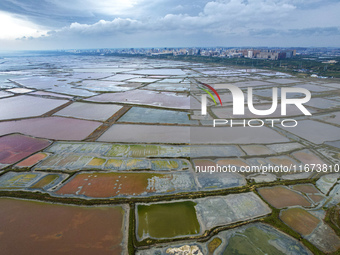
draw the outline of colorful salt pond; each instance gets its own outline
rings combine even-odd
[[[2,194],[21,194],[59,201],[93,203],[117,203],[121,197],[135,209],[135,232],[131,233],[125,220],[127,209],[117,206],[109,217],[104,212],[114,207],[80,207],[52,205],[56,208],[74,208],[78,211],[69,219],[65,219],[66,212],[55,208],[47,221],[46,211],[34,209],[42,217],[27,215],[27,209],[16,205],[25,221],[23,230],[13,226],[13,219],[5,218],[5,232],[0,228],[0,235],[14,231],[4,241],[12,250],[5,254],[60,252],[72,254],[127,254],[126,237],[139,238],[145,246],[135,242],[137,254],[174,254],[178,253],[213,254],[311,254],[299,242],[267,225],[248,223],[260,220],[272,212],[267,204],[252,192],[215,196],[267,185],[272,188],[261,188],[257,191],[270,204],[279,208],[290,207],[281,211],[281,219],[298,232],[303,233],[303,237],[323,252],[336,252],[340,242],[333,230],[321,220],[326,216],[323,209],[340,203],[338,174],[321,176],[315,173],[292,174],[288,173],[263,174],[249,173],[212,173],[194,170],[197,166],[232,165],[239,171],[241,166],[281,165],[321,163],[334,164],[339,163],[338,100],[339,84],[318,80],[298,79],[286,74],[255,69],[237,69],[215,65],[144,58],[121,58],[113,56],[60,56],[56,57],[24,57],[8,58],[1,66],[1,70],[14,70],[0,73],[0,107],[0,136],[15,132],[58,141],[46,147],[29,150],[13,146],[2,151],[0,139],[0,188]],[[271,105],[271,87],[291,86],[308,88],[313,94],[313,99],[305,105],[313,114],[309,121],[296,106],[288,106],[288,116],[299,116],[297,127],[283,130],[280,125],[274,128],[222,127],[212,128],[212,119],[231,117],[232,94],[217,87],[228,82],[245,89],[251,86],[254,90],[255,109],[268,109]],[[208,115],[201,116],[201,92],[196,85],[199,80],[218,89],[224,106],[216,106],[208,96]],[[264,183],[259,185],[250,181],[247,186],[246,178],[258,182],[318,178],[316,186],[304,184],[282,187]],[[176,241],[148,246],[148,239],[182,239]],[[163,201],[177,195],[183,196],[183,200]],[[26,246],[27,250],[18,252],[17,242]],[[248,224],[225,231],[221,229],[244,223]],[[280,104],[272,116],[281,117]],[[253,117],[252,113],[247,112],[242,118]],[[12,163],[1,162],[15,156]],[[300,211],[292,216],[285,217],[294,210]],[[301,97],[298,92],[289,97]],[[332,145],[318,145],[313,147],[311,143]],[[2,204],[0,208],[12,208]],[[203,235],[208,230],[211,236]],[[22,231],[31,233],[23,236]],[[202,236],[202,242],[195,241]]]
[[[303,209],[299,208],[291,208],[281,212],[280,219],[291,228],[303,236],[317,247],[322,251],[326,253],[333,252],[337,251],[340,247],[340,239],[331,228],[315,216]]]
[[[0,98],[3,98],[11,96],[14,94],[4,91],[0,91]]]
[[[287,156],[279,156],[277,157],[270,157],[266,158],[272,165],[281,166],[286,166],[290,167],[292,165],[298,165],[298,163],[294,160],[291,158]]]
[[[33,189],[42,189],[46,190],[54,186],[59,183],[64,179],[65,179],[67,175],[62,175],[65,177],[61,179],[61,175],[57,174],[49,174],[47,175],[46,175],[37,182],[28,188]]]
[[[201,228],[196,215],[195,206],[195,202],[185,201],[186,202],[163,203],[147,205],[139,204],[136,209],[137,221],[137,235],[138,239],[154,238],[158,239],[165,238],[171,238],[183,236],[189,236],[196,235],[201,233]]]
[[[160,80],[158,79],[146,78],[140,77],[142,78],[134,78],[129,80],[129,82],[133,82],[144,83],[152,83]]]
[[[60,98],[71,99],[74,97],[65,95],[53,93],[52,92],[38,91],[34,91],[36,92],[31,92],[30,95],[35,95],[42,96],[53,97]]]
[[[258,189],[259,194],[269,203],[276,208],[282,208],[286,207],[299,205],[302,206],[307,207],[311,206],[311,204],[307,199],[306,197],[283,186],[273,186],[275,187],[262,188]]]
[[[41,152],[36,154],[35,154],[22,161],[15,165],[15,167],[24,168],[26,167],[27,168],[31,167],[36,164],[38,163],[47,157],[49,155],[46,153]]]
[[[227,126],[225,127],[190,127],[190,143],[193,144],[269,144],[283,142],[288,142],[289,140],[285,137],[278,133],[272,129],[267,127],[259,127],[255,128],[249,127],[243,127],[237,126],[231,128]]]
[[[113,115],[123,107],[118,105],[101,104],[87,103],[83,103],[75,102],[63,109],[54,114],[55,115],[67,117],[72,117],[76,118],[92,120],[105,121]]]
[[[259,255],[266,254],[272,254],[311,255],[312,253],[298,241],[279,231],[271,226],[259,223],[255,223],[251,224],[247,224],[246,226],[238,227],[232,230],[222,231],[215,235],[209,240],[204,242],[184,241],[174,244],[163,245],[160,247],[154,247],[143,250],[138,250],[136,254],[138,255],[161,254],[171,254],[170,251],[196,251],[193,254],[201,255],[206,254],[212,255],[229,254]],[[191,253],[183,253],[187,255]]]
[[[315,188],[315,186],[311,184],[299,184],[292,186],[293,189],[307,194],[312,194],[319,193],[319,190]]]
[[[191,128],[184,126],[175,126],[145,125],[141,125],[115,124],[108,129],[97,141],[106,142],[117,142],[130,143],[134,142],[149,143],[173,143],[186,144],[190,142],[190,132]],[[131,134],[135,134],[132,137]]]
[[[6,90],[6,91],[19,94],[23,94],[28,93],[33,91],[34,90],[23,88],[14,88],[10,89]]]
[[[133,89],[133,88],[123,86],[127,83],[123,82],[104,81],[92,80],[85,80],[80,84],[81,88],[86,89],[90,91],[101,92],[121,92]]]
[[[316,204],[322,201],[325,197],[323,195],[319,194],[308,194],[308,197]]]
[[[339,108],[340,106],[340,102],[332,100],[330,100],[322,98],[313,98],[308,102],[305,104],[307,105],[315,108],[324,109]]]
[[[340,174],[336,173],[332,174],[323,175],[318,181],[317,179],[316,185],[320,191],[324,194],[327,194],[337,182],[338,178],[340,178]]]
[[[102,124],[101,122],[92,121],[75,119],[59,117],[47,117],[43,118],[26,119],[15,121],[4,122],[0,122],[0,135],[3,135],[12,133],[17,132],[32,136],[50,139],[61,140],[83,140],[88,136]]]
[[[164,238],[179,237],[185,235],[189,235],[202,234],[204,230],[208,230],[218,226],[221,226],[244,220],[249,220],[269,214],[272,210],[253,193],[244,193],[242,194],[229,195],[224,197],[214,197],[198,199],[191,201],[185,201],[173,203],[161,203],[146,205],[140,203],[137,207],[136,216],[138,220],[137,233],[139,239],[144,239],[149,237],[154,238]],[[184,210],[188,212],[182,216]],[[196,219],[200,219],[199,224]],[[186,223],[181,222],[186,221]]]
[[[223,173],[196,173],[195,176],[197,179],[199,189],[202,190],[221,189],[237,187],[243,186],[247,183],[244,177],[238,173],[228,173],[230,172],[225,173],[221,172]]]
[[[215,128],[211,127],[192,127],[151,125],[134,125],[121,124],[112,126],[97,140],[104,142],[119,142],[130,143],[134,142],[147,143],[177,143],[184,144],[182,143],[201,144],[237,144],[260,143],[286,142],[290,140],[269,128],[263,127],[254,129],[250,127],[236,127],[232,128],[224,127]],[[132,138],[131,134],[135,134]]]
[[[97,95],[97,93],[88,91],[89,90],[67,87],[55,87],[46,90],[55,93],[59,93],[69,95],[81,97],[89,97]]]
[[[190,109],[190,98],[186,95],[180,95],[175,93],[167,92],[159,92],[143,90],[134,90],[121,93],[106,93],[96,96],[87,99],[87,101],[98,102],[122,103],[129,104],[133,104],[154,106],[166,108],[183,109]]]
[[[252,192],[247,192],[249,193],[232,194],[222,197],[210,197],[199,199],[194,200],[197,204],[195,207],[198,215],[201,220],[203,225],[205,229],[210,229],[216,227],[230,224],[241,221],[250,220],[255,218],[262,217],[270,213],[271,209],[256,195]]]
[[[184,124],[188,125],[193,124],[198,124],[198,122],[194,120],[189,120],[189,113],[180,111],[163,110],[159,109],[147,108],[137,107],[133,107],[119,119],[118,122],[143,123],[174,124]]]
[[[62,88],[66,88],[70,87],[70,83],[77,82],[80,80],[78,79],[73,79],[71,78],[63,79],[59,77],[43,76],[25,76],[27,77],[13,79],[14,82],[18,83],[27,88],[29,88],[41,90],[53,90],[53,89],[58,87]]]
[[[11,164],[15,163],[36,152],[45,148],[51,144],[51,142],[47,140],[34,138],[18,134],[9,135],[0,137],[0,164]]]
[[[128,196],[147,196],[161,194],[166,195],[195,189],[193,177],[187,173],[175,173],[171,174],[153,173],[147,173],[143,172],[135,173],[102,173],[96,172],[94,173],[81,173],[76,175],[55,192],[58,195],[75,197],[78,196],[89,198],[105,198],[121,196],[125,197]]]
[[[55,143],[44,151],[47,152],[56,154],[62,157],[69,156],[66,154],[80,154],[77,156],[108,157],[145,158],[186,158],[190,157],[194,158],[207,157],[211,156],[214,157],[228,157],[243,156],[244,154],[237,146],[229,145],[230,146],[220,145],[211,146],[209,145],[190,145],[192,146],[185,145],[181,146],[177,145],[166,145],[144,144],[115,144],[94,142],[62,142],[60,141]]]
[[[68,177],[68,174],[50,174],[39,172],[7,172],[0,177],[0,189],[10,190],[17,189],[42,189],[47,190],[55,186]]]
[[[292,151],[294,150],[303,148],[304,146],[298,143],[288,143],[282,144],[283,143],[279,144],[271,144],[266,146],[273,151],[277,152],[275,153],[280,153]]]
[[[228,164],[224,165],[222,160],[219,161],[220,165],[210,160],[204,159],[197,159],[193,160],[195,175],[194,175],[197,180],[200,189],[215,189],[230,188],[234,187],[243,186],[247,183],[244,177],[238,173],[234,173],[225,171],[217,172],[217,165],[221,167],[228,166]],[[210,172],[209,169],[214,168],[216,172]]]
[[[30,186],[34,183],[38,181],[39,179],[43,174],[39,173],[24,173],[8,172],[0,177],[0,189],[21,189],[26,188]]]
[[[245,145],[240,147],[245,151],[247,155],[264,155],[273,154],[273,150],[272,152],[268,147],[261,145]]]
[[[316,118],[323,121],[328,123],[340,125],[340,112],[331,112],[333,113],[321,116],[317,116]]]
[[[320,222],[320,220],[305,210],[300,208],[291,208],[281,212],[280,217],[281,220],[291,228],[303,235],[307,235],[311,234],[316,227],[317,227]]]
[[[298,122],[300,123],[293,129],[286,128],[286,131],[290,132],[309,141],[310,142],[317,144],[321,144],[327,141],[332,141],[339,140],[339,138],[340,128],[327,124],[312,120],[303,120]],[[327,130],[327,132],[319,132],[323,130]]]
[[[147,159],[140,159],[132,158],[128,159],[119,157],[114,158],[110,157],[95,156],[89,152],[89,154],[83,153],[65,153],[59,154],[52,155],[47,159],[42,162],[33,169],[36,170],[45,170],[54,171],[52,170],[61,171],[77,171],[80,169],[92,169],[110,171],[117,171],[142,170],[169,171],[186,170],[190,168],[190,164],[187,160],[177,159],[157,159],[153,160]]]
[[[122,74],[117,74],[113,76],[111,76],[103,79],[101,80],[108,81],[114,81],[119,82],[124,81],[135,78],[139,77],[139,75]],[[128,71],[131,69],[126,70]]]
[[[309,150],[303,150],[299,151],[292,153],[292,155],[303,163],[306,164],[325,164],[325,162],[319,158],[319,157],[314,154]]]
[[[126,251],[126,238],[125,234],[126,214],[124,209],[120,206],[111,206],[91,207],[60,205],[3,198],[0,198],[0,230],[1,236],[0,249],[2,254],[47,254],[70,254],[74,255],[81,254],[124,254]]]
[[[159,91],[163,91],[178,92],[186,92],[190,90],[190,85],[188,84],[180,83],[182,84],[170,83],[164,83],[163,81],[159,81],[148,85],[145,87],[143,87],[143,89]],[[167,80],[169,80],[168,78]]]
[[[184,73],[181,69],[172,69],[162,68],[160,69],[143,69],[127,72],[130,73],[136,74],[149,75],[185,75],[185,71]]]
[[[24,95],[20,95],[22,96],[18,96],[6,98],[0,100],[0,120],[4,120],[15,119],[30,117],[39,116],[44,114],[68,102],[67,100],[60,100],[43,98]]]
[[[333,229],[324,223],[323,222],[313,231],[314,232],[305,238],[312,243],[319,249],[323,252],[326,253],[330,253],[334,252],[337,253],[340,248],[340,240],[339,236],[335,233]]]
[[[82,79],[89,80],[102,79],[108,77],[112,75],[111,73],[99,72],[73,72],[71,77],[74,79]]]
[[[307,251],[301,247],[302,245],[296,247],[292,247],[293,240],[285,236],[281,233],[272,229],[266,229],[254,227],[247,227],[244,231],[236,232],[229,240],[228,244],[222,254],[224,255],[233,254],[255,255],[268,254],[282,255],[289,254],[307,254]],[[286,242],[287,238],[290,241],[286,244],[282,244],[282,237]]]
[[[285,85],[288,84],[298,83],[302,81],[301,80],[287,79],[272,79],[268,80],[268,81],[276,83]]]

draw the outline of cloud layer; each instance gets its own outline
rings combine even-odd
[[[37,4],[42,7],[33,9],[33,2],[20,0],[4,0],[0,5],[1,10],[13,15],[19,15],[44,32],[27,34],[19,36],[22,45],[29,38],[40,42],[39,45],[47,45],[51,46],[57,42],[64,47],[75,47],[82,47],[82,41],[86,41],[83,46],[88,48],[90,42],[98,41],[93,47],[123,47],[128,40],[128,47],[147,47],[149,37],[149,47],[161,46],[168,42],[173,42],[176,36],[176,45],[191,46],[208,46],[215,41],[215,45],[232,46],[227,44],[239,42],[244,45],[256,45],[256,44],[277,46],[281,43],[288,44],[283,46],[302,46],[294,45],[294,41],[300,45],[304,39],[306,44],[318,45],[325,42],[326,36],[329,44],[323,46],[336,46],[339,41],[339,34],[340,20],[338,16],[340,5],[338,1],[328,0],[324,1],[316,0],[240,0],[190,1],[164,0],[155,1],[145,0],[108,1],[80,0],[69,1],[63,0],[39,0]],[[131,39],[135,42],[132,46]],[[53,12],[49,9],[53,7]]]

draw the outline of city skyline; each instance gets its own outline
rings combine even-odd
[[[340,35],[340,21],[337,16],[340,10],[340,2],[331,0],[324,1],[280,0],[274,1],[252,0],[244,1],[238,0],[222,1],[176,1],[162,0],[154,2],[149,0],[125,1],[103,1],[97,2],[92,0],[67,2],[63,0],[43,0],[37,1],[5,0],[0,3],[0,20],[3,24],[0,30],[0,50],[45,50],[79,48],[116,48],[139,47],[179,47],[234,46],[313,47],[339,47]]]

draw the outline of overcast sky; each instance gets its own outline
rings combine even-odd
[[[0,0],[0,50],[94,48],[159,47],[224,46],[327,46],[340,47],[340,0],[218,0],[214,1],[196,0]]]

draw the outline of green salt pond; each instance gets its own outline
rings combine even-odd
[[[138,223],[137,232],[138,238],[143,239],[148,237],[160,239],[161,238],[172,238],[182,236],[192,235],[199,234],[201,229],[200,225],[197,218],[195,208],[196,203],[189,201],[184,202],[168,203],[153,204],[149,205],[138,205],[137,209],[138,219]]]
[[[252,255],[272,254],[279,255],[284,255],[284,253],[272,245],[273,240],[275,243],[277,236],[272,233],[263,231],[262,229],[255,227],[249,227],[245,231],[241,233],[237,233],[232,237],[230,238],[229,243],[225,250],[224,249],[223,255],[235,254]]]

